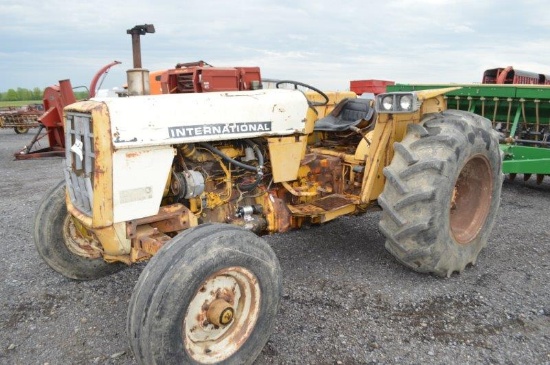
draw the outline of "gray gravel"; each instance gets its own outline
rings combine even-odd
[[[377,229],[379,213],[340,219],[322,226],[265,237],[278,254],[284,273],[284,291],[276,330],[255,364],[550,364],[550,178],[538,187],[533,181],[505,181],[501,209],[489,245],[480,255],[477,266],[467,269],[463,274],[444,279],[414,273],[398,264],[383,248],[384,241]],[[89,282],[78,282],[66,279],[53,271],[40,259],[34,248],[31,231],[34,211],[44,192],[62,178],[61,159],[14,161],[11,154],[30,141],[32,134],[16,135],[12,130],[4,129],[0,131],[0,233],[2,237],[0,260],[0,364],[134,364],[125,335],[126,308],[133,287],[144,265],[133,266],[108,278]]]

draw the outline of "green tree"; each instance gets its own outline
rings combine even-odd
[[[87,91],[78,91],[74,93],[77,100],[81,100],[86,99],[90,96],[89,95]]]
[[[13,89],[9,89],[6,94],[6,96],[5,100],[8,101],[16,101],[18,100],[18,96],[17,92]]]
[[[37,87],[35,87],[32,92],[33,99],[31,100],[41,100],[43,96],[43,90]]]
[[[18,98],[17,100],[23,101],[25,100],[29,100],[32,98],[32,94],[31,93],[28,89],[24,88],[17,88],[17,92]]]

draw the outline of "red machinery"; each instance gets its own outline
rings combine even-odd
[[[365,93],[372,93],[376,95],[381,93],[385,93],[387,85],[394,85],[395,83],[394,81],[380,80],[371,79],[369,80],[354,80],[350,81],[350,91],[354,92],[358,95]]]
[[[66,106],[76,102],[76,100],[70,80],[61,80],[58,85],[51,86],[46,88],[43,95],[43,103],[45,112],[38,118],[40,124],[39,129],[33,138],[30,144],[20,151],[14,154],[15,158],[19,160],[47,157],[64,156],[65,152],[65,145],[63,121],[63,108]],[[89,92],[91,97],[95,96],[97,84],[100,78],[107,73],[111,67],[121,63],[118,61],[113,61],[99,70],[94,76],[90,85]],[[38,149],[33,149],[37,143],[47,135],[49,147]],[[42,133],[45,127],[47,133]]]
[[[527,84],[546,85],[550,85],[550,77],[549,75],[513,69],[512,65],[504,68],[495,68],[484,71],[482,81],[483,84]]]
[[[261,77],[259,67],[214,67],[203,61],[183,63],[178,63],[174,69],[152,72],[150,75],[150,84],[151,94],[194,93],[225,91],[251,90],[261,88]]]
[[[550,75],[519,70],[514,69],[511,65],[507,67],[503,67],[485,70],[483,74],[482,81],[483,84],[525,84],[546,85],[550,85]],[[382,80],[354,80],[350,82],[350,90],[359,95],[366,93],[370,93],[377,94],[386,92],[386,87],[389,85],[395,85],[395,82]]]

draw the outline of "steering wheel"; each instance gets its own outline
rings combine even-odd
[[[310,85],[301,82],[289,80],[281,80],[276,83],[275,86],[277,89],[281,88],[280,85],[287,84],[293,85],[295,90],[299,88],[297,87],[300,86],[313,91],[320,95],[324,100],[324,101],[319,102],[313,101],[309,101],[308,99],[308,104],[311,106],[321,106],[325,105],[329,102],[329,98],[328,97],[325,93],[318,89]]]

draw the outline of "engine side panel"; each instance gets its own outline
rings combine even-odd
[[[115,223],[154,215],[158,213],[166,182],[169,176],[174,156],[174,149],[169,146],[164,147],[117,150],[113,156],[113,214]]]

